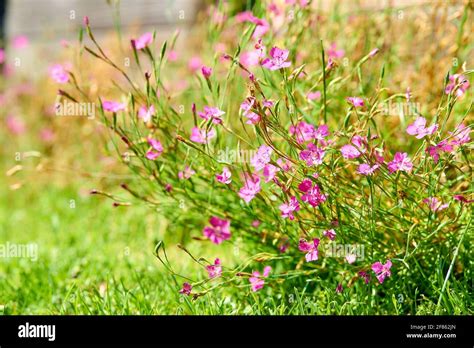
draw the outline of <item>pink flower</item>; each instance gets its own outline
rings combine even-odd
[[[343,288],[342,284],[339,283],[336,288],[336,293],[341,293],[343,292]]]
[[[246,176],[245,184],[244,185],[239,191],[239,197],[240,197],[247,203],[248,203],[259,193],[261,189],[260,184],[260,178],[256,175],[255,174],[251,176]]]
[[[230,228],[230,220],[221,219],[213,215],[208,222],[212,225],[210,226],[206,226],[203,230],[203,235],[209,239],[215,244],[219,245],[224,241],[230,239],[231,235]]]
[[[251,159],[251,165],[256,169],[254,170],[258,171],[264,168],[266,164],[270,162],[271,158],[271,155],[273,151],[272,148],[266,145],[261,145],[257,151],[256,155],[254,155]]]
[[[269,182],[275,178],[277,172],[281,170],[277,167],[271,164],[266,164],[263,169],[263,175],[265,178],[265,182]]]
[[[439,154],[442,152],[449,152],[453,151],[454,147],[454,146],[449,143],[445,140],[444,140],[433,146],[429,146],[426,150],[426,151],[433,159],[435,163],[437,163],[439,159]]]
[[[208,273],[209,278],[211,279],[216,278],[221,276],[222,271],[221,262],[219,258],[216,258],[213,265],[210,265],[206,266],[206,269]]]
[[[306,252],[305,258],[307,262],[318,260],[318,256],[319,250],[318,252],[318,247],[320,240],[316,238],[314,238],[312,243],[308,242],[304,239],[300,239],[298,247],[300,251],[305,252]]]
[[[203,66],[201,58],[198,56],[194,56],[189,60],[188,65],[189,70],[194,73],[195,72],[201,68]]]
[[[448,94],[452,92],[452,91],[456,89],[456,94],[459,98],[463,96],[471,84],[469,82],[464,75],[460,74],[454,74],[449,77],[449,83],[446,87],[445,89],[445,93]]]
[[[163,147],[160,141],[156,140],[152,138],[150,138],[147,140],[150,145],[153,148],[146,153],[146,158],[150,160],[154,160],[159,157],[162,153],[163,151]]]
[[[370,280],[370,275],[368,274],[364,271],[360,271],[359,273],[358,271],[358,276],[364,279],[366,285],[367,284],[368,284]]]
[[[212,68],[206,66],[202,66],[201,71],[204,77],[207,79],[211,76],[212,72]]]
[[[180,180],[184,180],[188,179],[196,173],[195,171],[188,166],[185,166],[184,171],[179,171],[178,173],[178,177]]]
[[[207,131],[204,129],[200,129],[197,127],[193,127],[191,131],[191,133],[190,140],[194,142],[199,143],[205,144],[209,142],[209,140],[215,137],[217,132],[213,129],[209,129],[211,130]]]
[[[304,179],[299,185],[298,187],[300,191],[304,192],[305,194],[301,196],[302,201],[305,202],[309,203],[311,206],[315,207],[326,201],[327,197],[326,195],[321,193],[319,186],[316,184],[312,185],[312,183],[310,179]]]
[[[371,166],[369,164],[363,163],[359,165],[357,171],[359,174],[366,175],[371,175],[381,166],[377,164]]]
[[[223,167],[223,171],[222,174],[216,174],[216,180],[221,183],[226,184],[230,184],[232,180],[231,179],[231,173],[228,167]]]
[[[263,288],[265,282],[263,278],[264,278],[268,277],[272,269],[270,266],[266,266],[263,271],[263,276],[261,276],[259,272],[255,270],[252,274],[252,277],[249,278],[249,282],[251,283],[251,288],[253,292],[256,292]]]
[[[182,288],[179,292],[179,293],[190,296],[191,294],[192,289],[192,285],[187,282],[185,282],[184,284],[183,282]]]
[[[252,224],[252,227],[256,228],[262,223],[258,220],[253,220],[251,226]]]
[[[22,49],[27,47],[29,43],[28,37],[24,35],[17,35],[19,36],[15,36],[12,41],[12,46],[16,49]]]
[[[142,106],[139,108],[138,117],[140,118],[146,123],[150,121],[152,117],[155,113],[155,109],[153,105],[151,105],[148,109],[146,106]]]
[[[390,269],[392,265],[391,261],[387,260],[386,264],[383,264],[379,262],[375,262],[371,267],[375,274],[379,282],[382,283],[384,282],[385,278],[391,276],[391,272]]]
[[[350,264],[353,264],[356,260],[356,256],[357,255],[353,254],[350,253],[345,256],[346,261]]]
[[[250,22],[256,24],[256,27],[252,37],[255,39],[261,38],[269,29],[269,25],[267,21],[266,20],[255,17],[251,11],[245,11],[236,15],[235,19],[236,17],[237,22]]]
[[[205,106],[203,112],[198,112],[199,117],[200,117],[206,120],[212,119],[212,122],[216,124],[221,124],[223,120],[219,117],[226,113],[216,107]]]
[[[168,54],[168,58],[167,56],[168,61],[173,62],[177,61],[179,59],[179,55],[177,51],[175,50],[170,50]]]
[[[432,134],[437,130],[438,126],[437,124],[434,124],[429,127],[426,128],[426,119],[422,117],[417,117],[417,118],[414,123],[409,125],[406,130],[408,134],[412,135],[416,135],[416,139],[421,139],[427,135],[431,135]]]
[[[465,125],[464,124],[460,124],[455,128],[454,132],[449,132],[454,139],[451,142],[451,144],[456,145],[461,145],[470,142],[470,135],[471,129]]]
[[[69,76],[67,72],[62,65],[58,64],[56,64],[49,67],[49,74],[52,79],[58,83],[59,83],[63,84],[68,82],[69,80]]]
[[[55,135],[52,129],[50,128],[42,128],[40,132],[40,136],[41,140],[47,143],[50,143],[54,141]]]
[[[336,43],[332,43],[330,47],[327,51],[328,57],[335,59],[336,58],[340,58],[344,56],[345,52],[344,50],[338,50],[337,47]]]
[[[435,197],[428,197],[423,200],[423,203],[428,204],[429,207],[431,211],[435,212],[440,211],[445,209],[450,205],[446,203],[444,204]]]
[[[261,120],[260,116],[252,111],[251,110],[255,102],[255,98],[253,97],[248,97],[245,101],[241,103],[240,108],[242,110],[242,114],[246,117],[248,118],[247,124],[256,124]]]
[[[7,116],[6,121],[7,127],[11,133],[15,135],[19,135],[25,132],[26,128],[25,123],[21,118],[14,116],[11,115]]]
[[[331,229],[323,231],[323,235],[327,237],[331,240],[334,240],[336,236],[336,233],[334,229]]]
[[[389,162],[388,165],[389,172],[392,173],[396,171],[403,171],[407,172],[411,171],[413,167],[413,163],[410,160],[407,153],[405,153],[397,152],[394,157],[393,161]]]
[[[314,144],[310,142],[307,146],[307,149],[300,152],[300,159],[305,161],[308,166],[318,165],[322,164],[325,153],[323,149],[318,147]]]
[[[314,138],[318,140],[322,141],[330,134],[327,125],[321,125],[315,130],[314,134]]]
[[[374,49],[370,51],[369,56],[371,58],[375,56],[379,51],[379,48],[374,48]]]
[[[240,63],[246,67],[258,66],[262,57],[262,51],[260,50],[250,50],[252,51],[247,51],[242,53],[240,56]]]
[[[474,202],[474,199],[468,199],[462,195],[454,195],[453,197],[454,199],[463,203],[469,203],[467,204]]]
[[[136,40],[132,40],[132,45],[134,45],[135,49],[138,50],[144,49],[147,46],[153,41],[153,35],[151,32],[147,32],[137,39]]]
[[[362,107],[364,106],[364,102],[362,98],[358,97],[349,97],[345,99],[355,107]]]
[[[293,212],[298,211],[300,210],[300,206],[298,201],[294,195],[290,199],[289,203],[285,203],[280,205],[279,209],[281,210],[283,219],[284,218],[289,218],[290,220],[294,220],[295,216],[294,218]]]
[[[274,106],[274,102],[272,100],[264,99],[262,104],[263,104],[264,107],[269,108],[273,107]]]
[[[3,64],[5,62],[6,58],[5,52],[3,48],[2,50],[0,47],[0,64]]]
[[[290,135],[295,135],[296,137],[296,141],[301,144],[305,142],[310,141],[314,138],[315,129],[313,125],[302,121],[295,126],[290,126],[289,131]]]
[[[102,106],[104,110],[109,111],[115,113],[126,109],[126,104],[113,101],[104,100],[102,103]]]
[[[309,92],[307,95],[307,99],[310,101],[315,100],[319,100],[321,96],[321,92],[319,91],[315,91],[317,92]]]
[[[273,47],[270,51],[270,58],[267,58],[262,61],[262,66],[272,71],[277,70],[288,67],[292,64],[291,63],[285,60],[288,58],[289,52],[288,50],[280,49],[277,47]]]
[[[291,170],[292,166],[291,162],[288,160],[284,160],[280,158],[279,157],[276,162],[284,172],[287,172]]]
[[[346,159],[353,159],[358,157],[362,154],[361,153],[357,148],[352,145],[347,144],[347,145],[342,146],[340,150],[342,154],[342,156]]]

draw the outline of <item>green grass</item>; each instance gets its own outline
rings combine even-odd
[[[424,295],[420,289],[431,287],[442,288],[428,275],[420,276],[418,291],[391,298],[385,294],[383,287],[365,287],[360,281],[339,295],[332,289],[333,278],[324,279],[324,274],[318,277],[318,286],[308,278],[306,285],[293,285],[289,279],[284,287],[268,286],[258,293],[251,293],[246,279],[242,279],[237,290],[219,289],[193,301],[178,294],[181,279],[174,280],[153,255],[154,244],[168,231],[170,245],[180,240],[186,242],[186,236],[174,235],[162,218],[146,207],[113,208],[109,202],[95,196],[79,195],[76,188],[57,188],[50,186],[39,190],[26,187],[18,191],[2,192],[0,216],[0,243],[38,243],[38,260],[11,258],[0,259],[0,313],[9,314],[374,314],[434,314],[437,301]],[[458,314],[473,313],[472,306],[473,301],[468,281],[450,278],[441,307],[443,313]],[[182,269],[196,268],[188,256],[175,247],[169,247],[168,256]],[[209,254],[214,246],[203,244],[192,248],[194,255]],[[438,275],[431,275],[442,283],[447,265],[440,261]],[[389,281],[403,291],[408,288],[400,277]],[[222,255],[229,260],[228,251],[221,251]],[[70,207],[70,199],[75,199],[75,208]]]

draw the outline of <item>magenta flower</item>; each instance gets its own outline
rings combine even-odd
[[[248,118],[247,124],[257,124],[261,119],[261,117],[257,114],[252,111],[251,110],[255,102],[255,98],[253,97],[248,97],[245,101],[241,103],[240,108],[242,110],[242,114],[246,117]]]
[[[210,226],[206,226],[203,230],[203,235],[209,239],[215,244],[219,245],[224,241],[230,239],[231,235],[230,228],[230,220],[221,219],[213,215],[208,222],[212,225]]]
[[[279,168],[271,164],[266,164],[264,168],[263,169],[263,175],[265,178],[265,182],[269,182],[272,181],[275,177],[277,172],[281,171],[280,170]]]
[[[382,283],[384,282],[385,278],[391,276],[391,272],[390,269],[392,265],[391,261],[387,260],[386,264],[383,264],[379,262],[375,262],[371,267],[375,274],[379,282]]]
[[[252,274],[252,277],[249,278],[249,282],[251,283],[251,288],[253,292],[256,292],[263,288],[265,282],[263,278],[264,278],[268,277],[272,269],[270,266],[266,266],[263,271],[263,275],[261,276],[259,272],[255,270]]]
[[[104,100],[102,103],[103,109],[107,111],[109,111],[115,113],[120,111],[125,110],[126,106],[124,103],[114,102],[116,101],[110,101]]]
[[[346,159],[353,159],[358,157],[362,154],[361,153],[356,147],[352,145],[347,144],[343,146],[342,146],[340,150],[342,154],[342,156]]]
[[[226,113],[216,107],[205,106],[203,112],[198,112],[199,117],[200,117],[206,120],[212,119],[213,123],[217,124],[221,124],[223,120],[219,117]]]
[[[277,70],[288,67],[292,64],[291,63],[285,60],[288,58],[289,52],[288,50],[277,48],[279,47],[273,47],[270,51],[270,58],[265,58],[262,62],[262,66],[272,71]]]
[[[231,179],[231,173],[228,167],[223,167],[223,171],[222,174],[216,174],[216,180],[221,183],[226,184],[230,184],[232,180]]]
[[[134,49],[139,50],[143,49],[151,43],[153,39],[153,36],[151,32],[147,32],[137,39],[136,40],[132,40],[132,45],[136,48]]]
[[[367,284],[370,282],[370,278],[371,278],[369,274],[364,271],[360,271],[359,273],[358,271],[358,276],[364,279],[366,285]]]
[[[288,218],[293,221],[295,217],[294,217],[293,213],[300,210],[300,206],[298,201],[295,196],[294,197],[293,195],[288,203],[281,204],[279,208],[281,210],[283,219],[284,218]]]
[[[336,236],[336,233],[334,229],[331,229],[323,231],[323,234],[326,238],[327,236],[330,240],[334,240]]]
[[[426,125],[426,119],[422,117],[417,117],[417,118],[414,123],[409,125],[406,130],[408,134],[413,135],[415,135],[417,139],[420,139],[428,135],[430,135],[434,133],[437,129],[438,128],[438,124],[434,124],[429,127],[425,127]]]
[[[311,166],[315,165],[319,165],[323,162],[324,154],[325,156],[325,151],[321,148],[317,147],[315,144],[311,143],[307,144],[307,149],[300,152],[300,159],[306,162],[306,165]]]
[[[357,171],[359,174],[366,175],[371,175],[381,166],[378,164],[371,166],[369,164],[363,163],[359,165]]]
[[[301,121],[295,126],[290,126],[289,131],[290,135],[295,135],[296,139],[296,141],[300,144],[311,140],[314,139],[315,130],[314,126],[303,121]]]
[[[7,127],[11,133],[15,135],[19,135],[25,132],[26,131],[26,127],[25,122],[20,118],[12,115],[8,115],[10,116],[7,116],[6,121]]]
[[[343,292],[343,288],[342,284],[339,283],[336,288],[336,293],[341,293]]]
[[[459,98],[463,96],[466,92],[470,85],[469,81],[466,79],[464,75],[460,74],[454,74],[449,77],[449,82],[446,87],[445,89],[445,93],[448,94],[452,92],[452,91],[456,89],[456,94]]]
[[[319,186],[315,184],[308,189],[308,180],[310,179],[306,179],[299,185],[299,189],[305,193],[305,194],[301,196],[301,200],[308,203],[312,206],[315,207],[326,201],[327,197],[326,195],[321,193]]]
[[[247,203],[248,203],[259,193],[261,189],[260,184],[260,178],[256,175],[255,174],[251,176],[246,176],[245,183],[243,187],[239,190],[239,197],[240,197]]]
[[[445,209],[450,205],[446,203],[444,204],[435,197],[428,197],[423,200],[423,203],[428,204],[429,207],[431,211],[435,212],[440,211]]]
[[[397,152],[394,157],[393,161],[389,162],[388,165],[389,172],[392,173],[396,171],[403,171],[408,172],[412,170],[413,166],[413,165],[409,158],[407,153],[403,153]]]
[[[458,201],[463,203],[467,203],[468,204],[474,202],[474,199],[468,199],[462,195],[461,195],[457,194],[459,195],[454,195],[453,198]]]
[[[212,72],[212,68],[206,66],[202,66],[201,71],[204,77],[207,79],[211,76]]]
[[[318,256],[319,250],[318,252],[318,247],[320,240],[316,238],[314,238],[312,243],[308,242],[304,239],[300,239],[298,249],[299,247],[299,250],[306,253],[305,258],[307,262],[318,260]]]
[[[63,66],[59,64],[54,64],[56,65],[52,65],[49,69],[49,74],[52,79],[58,83],[59,83],[63,84],[68,82],[69,81],[69,77],[68,73],[64,68]]]
[[[354,254],[350,253],[345,256],[346,261],[350,264],[354,263],[356,260],[356,255]]]
[[[2,64],[6,61],[6,57],[5,50],[0,48],[0,64]]]
[[[307,93],[307,95],[306,96],[309,101],[318,100],[321,98],[321,92],[319,91],[315,91],[317,92],[311,92]]]
[[[284,172],[287,172],[291,170],[292,166],[291,162],[288,160],[283,160],[282,158],[278,158],[276,162]]]
[[[452,145],[457,145],[459,146],[466,143],[470,142],[470,135],[471,129],[467,126],[463,124],[459,124],[455,129],[454,132],[449,132],[454,139],[451,142]]]
[[[21,49],[26,48],[29,44],[29,40],[27,36],[23,35],[16,35],[12,40],[12,46],[16,49]]]
[[[358,97],[347,97],[346,100],[352,105],[357,108],[358,107],[362,107],[364,106],[364,102],[362,98]]]
[[[153,148],[146,153],[146,158],[150,160],[154,160],[159,157],[162,153],[163,151],[163,147],[160,141],[150,138],[147,140],[150,145]]]
[[[433,159],[436,164],[439,160],[439,156],[441,152],[449,152],[453,151],[454,147],[454,146],[449,143],[445,140],[444,140],[433,146],[429,146],[426,150],[426,151]]]
[[[265,166],[266,164],[270,162],[271,158],[271,155],[273,151],[272,148],[266,145],[261,145],[257,151],[256,155],[253,156],[250,161],[252,166],[254,167],[256,171],[262,170]]]
[[[345,53],[345,51],[341,49],[342,50],[338,50],[337,47],[336,43],[332,43],[330,47],[327,51],[328,58],[329,57],[334,59],[343,57]]]
[[[195,72],[201,68],[203,66],[201,58],[198,56],[194,56],[189,60],[188,65],[189,70],[194,73]]]
[[[314,134],[314,138],[318,140],[323,141],[330,133],[327,125],[321,125],[315,130]]]
[[[190,140],[194,142],[199,143],[205,144],[209,142],[208,141],[216,136],[216,131],[213,129],[209,129],[211,130],[207,131],[204,129],[200,129],[197,127],[193,127],[191,131],[191,133]]]
[[[190,296],[191,294],[192,289],[192,285],[187,282],[185,282],[184,284],[183,282],[182,288],[179,292],[179,293]]]
[[[152,105],[148,108],[145,106],[141,106],[139,109],[138,113],[138,117],[142,119],[143,121],[143,122],[147,123],[150,121],[152,117],[155,113],[155,109],[153,105]]]
[[[184,180],[188,179],[196,173],[195,171],[188,166],[185,166],[185,168],[183,171],[179,171],[178,173],[178,177],[180,180]]]
[[[216,278],[221,276],[222,271],[221,262],[219,258],[216,258],[213,265],[210,265],[206,266],[206,269],[208,273],[209,278],[211,279]]]
[[[375,48],[369,52],[369,57],[371,58],[375,56],[379,51],[379,48]]]

